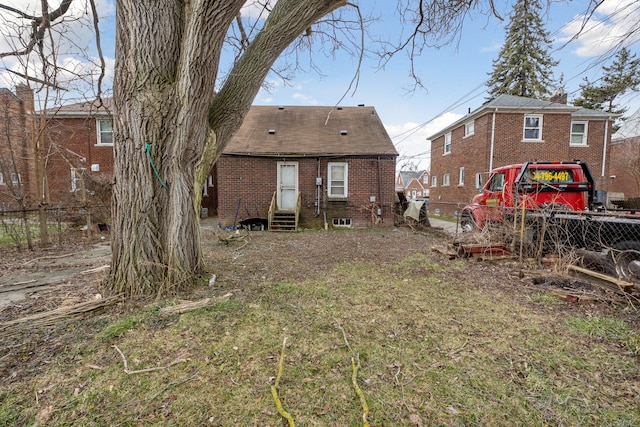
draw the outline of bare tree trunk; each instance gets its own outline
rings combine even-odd
[[[117,10],[116,70],[114,82],[115,118],[114,124],[115,150],[115,181],[113,194],[112,261],[110,288],[112,292],[128,295],[169,294],[192,283],[193,278],[204,270],[200,244],[199,223],[200,192],[213,161],[240,125],[271,66],[284,49],[313,22],[335,9],[346,4],[345,0],[280,0],[273,9],[264,27],[235,67],[218,95],[214,89],[223,41],[245,0],[198,0],[186,3],[178,0],[120,0]]]

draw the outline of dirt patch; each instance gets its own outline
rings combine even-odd
[[[76,299],[79,303],[89,291],[94,295],[99,292],[95,277],[100,271],[90,272],[92,270],[109,265],[111,251],[108,243],[101,242],[97,244],[83,245],[78,245],[36,252],[7,252],[0,259],[0,267],[4,272],[0,280],[0,308],[13,312],[17,310],[21,312],[39,311],[56,305],[65,299]],[[3,311],[0,319],[5,320],[5,315]]]

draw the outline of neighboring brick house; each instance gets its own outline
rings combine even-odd
[[[627,119],[612,137],[611,150],[611,159],[609,171],[609,195],[621,199],[640,198],[640,110],[639,110]]]
[[[396,191],[402,191],[407,199],[428,198],[429,196],[429,173],[425,169],[420,171],[400,171],[397,176],[396,181]]]
[[[105,99],[101,104],[96,101],[67,105],[46,111],[47,123],[44,134],[48,152],[46,169],[47,173],[50,204],[59,204],[63,206],[78,206],[82,201],[82,191],[83,184],[91,198],[91,204],[110,205],[110,190],[114,169],[112,121],[112,99]]]
[[[496,167],[533,160],[559,161],[579,159],[587,162],[595,178],[598,189],[607,190],[609,182],[609,166],[612,126],[612,119],[618,116],[609,113],[576,107],[561,103],[507,95],[500,95],[429,138],[431,142],[430,212],[453,217],[466,205],[484,184],[487,172]]]
[[[33,165],[34,151],[31,139],[31,130],[33,114],[33,93],[25,86],[18,86],[14,94],[8,89],[0,88],[0,210],[13,210],[21,208],[19,201],[21,198],[23,207],[30,208],[35,202],[35,195],[30,184],[34,174]]]
[[[217,211],[220,222],[226,225],[248,218],[267,218],[273,200],[276,210],[294,210],[299,200],[299,227],[345,226],[364,227],[375,225],[393,226],[395,166],[398,155],[374,107],[252,106],[241,127],[224,150],[216,165],[216,174],[218,201]]]

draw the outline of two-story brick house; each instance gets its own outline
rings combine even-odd
[[[484,183],[487,172],[496,167],[533,160],[557,161],[579,159],[587,162],[596,179],[598,189],[607,190],[608,184],[612,121],[616,116],[609,113],[581,108],[558,102],[546,101],[509,95],[500,95],[437,133],[431,136],[431,157],[430,212],[453,217],[464,205],[468,204]]]
[[[0,87],[0,210],[11,210],[31,207],[36,201],[31,183],[35,172],[33,168],[34,149],[31,137],[31,133],[34,105],[32,92],[25,86],[18,86],[14,93],[7,89]]]
[[[267,218],[271,208],[295,210],[299,203],[300,227],[342,227],[393,226],[395,167],[398,154],[375,109],[369,106],[343,107],[280,106],[252,106],[241,127],[226,147],[215,165],[218,203],[217,210],[220,221],[227,226],[235,220],[251,218]]]
[[[402,191],[407,199],[429,198],[429,187],[430,183],[429,178],[429,172],[425,170],[421,170],[419,171],[399,171],[396,180],[396,191]]]
[[[110,204],[109,190],[102,195],[98,189],[102,186],[109,187],[114,172],[112,118],[112,100],[108,98],[101,102],[93,101],[68,105],[46,111],[47,120],[44,135],[48,154],[46,166],[50,203],[66,206],[78,205],[82,200],[82,187],[84,186],[88,194],[93,195],[92,204],[98,203],[104,206]]]

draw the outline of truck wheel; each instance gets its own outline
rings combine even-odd
[[[475,221],[470,217],[466,216],[461,219],[461,229],[463,233],[468,233],[473,232],[477,230],[477,227]]]
[[[613,263],[614,263],[616,273],[620,279],[635,282],[640,282],[640,242],[623,242],[618,244],[612,252]]]

